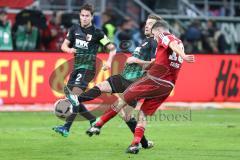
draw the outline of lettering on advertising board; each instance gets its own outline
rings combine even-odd
[[[216,79],[215,90],[215,97],[221,96],[227,98],[233,98],[239,96],[239,74],[240,66],[239,62],[231,60],[222,60],[220,66],[218,74]]]

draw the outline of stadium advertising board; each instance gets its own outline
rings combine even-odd
[[[63,96],[62,90],[63,86],[67,79],[72,67],[72,56],[68,54],[60,53],[22,52],[4,52],[0,54],[0,93],[1,101],[5,104],[22,104],[45,103],[52,103]],[[175,88],[168,100],[172,102],[180,101],[191,102],[223,102],[227,101],[236,102],[240,102],[240,56],[234,55],[196,55],[196,63],[192,64],[184,63]],[[89,87],[104,80],[112,74],[120,73],[124,65],[124,62],[128,55],[118,54],[115,60],[111,71],[104,71],[100,70],[103,61],[106,61],[108,54],[99,54],[98,59],[96,77]],[[113,101],[112,95],[108,94],[101,97],[102,98],[91,102],[99,103],[99,100],[109,103]]]
[[[183,67],[178,78],[173,96],[168,99],[170,101],[186,101],[190,102],[194,101],[199,102],[240,102],[240,80],[239,82],[240,74],[240,55],[212,55],[196,55],[196,63],[190,64],[184,63]]]

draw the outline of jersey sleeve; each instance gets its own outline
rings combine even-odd
[[[110,42],[111,44],[111,42],[107,36],[105,35],[103,31],[99,31],[98,35],[99,39],[99,42],[104,46],[108,45]]]
[[[74,36],[75,32],[74,34],[75,30],[75,26],[73,25],[69,30],[67,34],[66,39],[70,41],[72,44],[74,41]]]
[[[170,43],[171,42],[175,40],[175,38],[171,35],[162,35],[161,37],[160,35],[160,40],[162,41],[160,41],[162,46],[165,48],[168,48]]]

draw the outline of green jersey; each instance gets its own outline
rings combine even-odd
[[[98,51],[99,45],[101,44],[105,46],[112,42],[109,40],[102,30],[98,29],[94,26],[91,26],[87,28],[83,28],[78,24],[74,24],[70,29],[67,35],[67,38],[70,42],[70,47],[71,47],[75,48],[77,52],[74,56],[75,60],[74,61],[74,69],[76,70],[81,68],[91,70],[95,70],[96,59],[96,55]]]
[[[11,23],[8,21],[4,26],[1,22],[0,27],[0,50],[13,50],[12,38],[11,31]]]
[[[23,26],[19,25],[16,34],[16,49],[19,50],[34,50],[38,48],[39,42],[39,33],[38,28],[34,27],[32,27],[31,32],[29,32],[27,31],[27,27],[25,26]]]
[[[151,37],[149,38],[144,39],[140,46],[136,48],[132,54],[132,56],[145,61],[151,61],[152,58],[155,58],[155,51],[157,46],[157,42],[154,40],[155,39]],[[122,73],[122,75],[125,79],[133,81],[143,76],[145,72],[142,68],[142,66],[138,64],[134,63],[132,64],[126,64],[124,69]]]

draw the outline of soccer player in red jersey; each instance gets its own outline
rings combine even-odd
[[[153,33],[158,42],[158,46],[156,52],[156,58],[148,70],[147,75],[134,83],[124,92],[122,100],[131,106],[135,101],[141,99],[145,99],[140,109],[138,116],[138,123],[134,134],[134,138],[131,144],[128,148],[127,153],[137,154],[139,151],[138,145],[144,133],[145,128],[147,123],[146,120],[146,116],[152,116],[155,112],[170,94],[173,88],[175,83],[182,64],[184,59],[187,62],[191,63],[195,61],[194,55],[186,55],[184,51],[183,43],[179,39],[169,32],[169,27],[167,22],[163,20],[160,21],[155,23],[152,29],[152,33]],[[110,108],[105,114],[101,116],[99,121],[92,127],[87,131],[95,134],[99,134],[101,127],[108,121],[116,115],[120,108],[116,109]],[[121,103],[125,104],[120,101],[117,106],[121,106]]]

